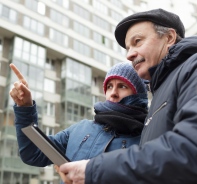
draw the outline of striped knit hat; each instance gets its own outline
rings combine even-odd
[[[140,78],[130,63],[126,62],[122,62],[113,66],[107,73],[105,79],[103,83],[103,87],[104,93],[106,93],[107,87],[107,83],[112,79],[119,79],[123,81],[130,86],[134,94],[141,93],[147,93],[147,89],[145,84],[143,80],[143,79]]]

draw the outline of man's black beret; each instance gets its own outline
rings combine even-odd
[[[184,38],[185,34],[185,29],[183,24],[178,15],[175,14],[162,9],[153,9],[153,10],[142,12],[136,13],[129,16],[125,18],[116,26],[115,33],[115,37],[120,46],[123,46],[121,47],[125,48],[125,40],[126,34],[130,26],[131,26],[135,23],[142,21],[149,21],[162,26],[175,29],[177,33],[180,37]]]

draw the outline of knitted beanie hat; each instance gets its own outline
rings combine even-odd
[[[147,89],[145,84],[143,80],[143,79],[140,78],[130,63],[126,62],[122,62],[113,66],[107,73],[105,79],[103,83],[103,87],[104,93],[106,93],[107,87],[107,83],[112,79],[119,79],[123,81],[130,86],[134,94],[141,93],[147,93]]]

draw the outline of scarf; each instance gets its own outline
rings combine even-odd
[[[147,114],[147,109],[146,111],[147,103],[146,101],[147,95],[144,99],[140,98],[134,98],[134,96],[136,97],[140,97],[137,95],[132,95],[122,99],[120,102],[114,102],[108,101],[102,102],[98,102],[94,105],[95,113],[95,123],[99,124],[104,125],[104,130],[107,131],[113,130],[118,134],[130,134],[134,136],[136,136],[140,135],[144,125],[144,121]]]

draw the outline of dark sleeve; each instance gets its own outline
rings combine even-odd
[[[52,162],[43,154],[39,148],[37,148],[21,130],[21,128],[25,127],[31,124],[32,123],[36,123],[37,125],[37,116],[36,105],[34,101],[34,105],[31,107],[19,107],[15,105],[14,107],[15,117],[15,123],[17,138],[19,149],[19,153],[21,158],[23,162],[29,165],[34,166],[43,167],[52,164]],[[65,153],[68,138],[69,137],[65,135],[69,132],[65,130],[53,136],[49,136],[50,139]]]
[[[86,168],[85,175],[86,180],[85,181],[86,184],[116,183],[133,184],[172,184],[197,184],[197,75],[196,64],[192,63],[185,67],[190,67],[190,70],[184,70],[185,74],[182,73],[184,80],[177,81],[180,85],[177,102],[177,110],[174,116],[174,121],[175,125],[172,131],[167,132],[156,139],[150,141],[139,147],[136,145],[124,150],[119,150],[107,153],[103,153],[95,158],[91,159]]]
[[[145,144],[141,147],[134,145],[127,149],[113,151],[108,153],[104,153],[100,155],[95,158],[91,159],[86,168],[85,175],[85,184],[117,183],[132,184],[132,183],[136,184],[169,184],[178,183],[182,184],[185,183],[196,184],[197,178],[197,145],[191,141],[179,135],[172,132],[169,132],[164,135],[156,139]],[[197,141],[197,137],[195,136],[196,141]]]
[[[33,123],[37,124],[37,114],[35,101],[32,107],[19,107],[15,105],[14,104],[15,122],[16,132],[19,149],[20,158],[21,158],[23,162],[29,165],[43,167],[52,163],[50,161],[32,142],[31,142],[21,130],[21,128],[25,127]]]

